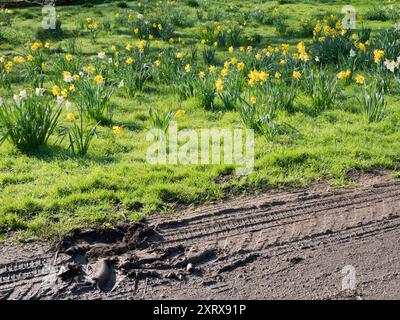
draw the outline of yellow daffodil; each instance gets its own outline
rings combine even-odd
[[[361,85],[365,83],[365,79],[364,76],[360,75],[357,75],[355,79],[357,84],[360,84]]]
[[[97,84],[104,84],[105,81],[102,75],[97,75],[94,79]]]
[[[351,75],[351,70],[347,69],[349,70],[343,71],[342,71],[337,75],[339,76],[337,76],[339,80],[348,79]]]
[[[298,80],[300,80],[302,76],[300,72],[298,71],[294,71],[293,73],[293,77]]]
[[[74,114],[72,113],[68,113],[66,117],[68,122],[73,123],[76,119]]]
[[[180,109],[176,111],[175,115],[179,117],[183,116],[186,112],[185,110]]]
[[[222,91],[224,87],[223,84],[223,82],[221,78],[218,78],[215,83],[215,88],[216,86],[217,91]]]
[[[122,127],[118,126],[113,126],[113,131],[115,135],[121,135],[122,133]]]
[[[133,48],[132,44],[128,43],[130,44],[127,44],[125,48],[127,51],[131,51]]]
[[[377,65],[380,62],[385,53],[383,50],[374,50],[374,61]]]
[[[94,66],[90,65],[86,68],[87,73],[92,74],[93,74],[95,70]]]
[[[54,96],[58,96],[60,93],[60,88],[56,85],[55,84],[52,88],[52,93]]]

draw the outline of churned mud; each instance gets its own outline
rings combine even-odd
[[[0,299],[400,299],[400,180],[392,178],[386,171],[367,175],[353,176],[358,185],[354,188],[336,189],[319,184],[303,190],[262,194],[213,204],[171,215],[151,216],[139,223],[124,223],[109,229],[102,228],[77,230],[66,237],[56,246],[39,243],[20,245],[10,242],[0,246]]]

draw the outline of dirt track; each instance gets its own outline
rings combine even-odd
[[[57,250],[38,243],[21,246],[9,243],[0,246],[0,298],[7,299],[261,299],[400,299],[400,293],[400,180],[390,178],[388,172],[357,177],[358,187],[350,189],[333,189],[320,185],[294,192],[269,193],[211,205],[170,216],[153,216],[139,224],[121,225],[114,229],[79,230],[62,241]],[[350,275],[343,274],[344,270],[355,270],[355,290],[343,290],[342,283]]]

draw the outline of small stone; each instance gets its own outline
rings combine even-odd
[[[189,263],[186,268],[187,273],[188,272],[191,272],[193,269],[193,264],[191,263]]]

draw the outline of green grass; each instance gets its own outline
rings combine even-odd
[[[355,169],[387,168],[398,169],[400,154],[400,104],[397,96],[389,96],[387,115],[382,122],[369,124],[354,96],[356,90],[355,86],[346,87],[346,99],[339,101],[334,109],[315,114],[311,110],[311,99],[303,95],[295,100],[296,110],[292,115],[280,111],[278,119],[298,129],[297,133],[277,136],[270,141],[256,134],[255,171],[247,179],[233,177],[225,182],[219,183],[221,177],[231,175],[232,167],[220,165],[208,166],[157,165],[153,166],[146,163],[146,134],[150,127],[148,112],[150,107],[173,110],[184,109],[187,113],[178,120],[180,128],[199,128],[241,126],[236,112],[208,112],[201,109],[195,99],[189,99],[178,105],[177,99],[165,88],[150,84],[146,91],[129,100],[120,91],[112,98],[117,107],[113,121],[115,125],[122,125],[124,129],[121,136],[115,137],[109,127],[101,127],[86,157],[76,158],[64,146],[51,145],[32,154],[23,154],[7,143],[0,146],[0,234],[17,231],[16,237],[26,240],[35,237],[50,239],[61,235],[75,227],[111,223],[124,218],[135,219],[152,212],[167,213],[178,207],[204,203],[214,199],[220,199],[228,195],[276,188],[304,186],[313,181],[322,180],[338,186],[346,185],[348,172]],[[13,26],[0,33],[7,39],[0,42],[0,56],[15,52],[24,53],[24,48],[35,39],[35,32],[40,26],[41,16],[39,8],[15,9]],[[121,9],[115,4],[107,3],[83,8],[79,6],[58,7],[57,11],[62,21],[62,27],[67,35],[78,26],[80,20],[90,15],[98,21],[113,20],[113,14]],[[345,1],[303,1],[279,6],[279,10],[288,16],[287,23],[294,28],[299,28],[300,17],[305,18],[322,11],[339,13]],[[84,57],[90,57],[114,44],[124,45],[133,39],[131,35],[115,30],[110,33],[101,31],[97,42],[93,45],[88,37],[79,37]],[[282,38],[276,35],[273,27],[261,25],[250,20],[245,32],[250,35],[256,33],[262,36],[261,46],[286,42],[296,44],[301,38]],[[196,9],[186,5],[187,1],[179,1],[179,6],[184,7],[195,24],[188,28],[178,28],[177,33],[189,42],[194,42],[193,31],[199,29],[200,23],[196,19]],[[230,1],[241,12],[253,10],[256,6],[266,10],[278,4],[274,1],[252,1]],[[351,1],[361,15],[382,1],[360,1]],[[391,26],[392,22],[367,21],[366,25],[375,31]],[[227,4],[221,4],[217,1],[208,1],[223,14],[231,14]],[[64,50],[65,39],[50,41],[53,48]],[[137,8],[137,1],[127,1],[128,6],[132,9]],[[13,92],[24,87],[23,83],[13,84]],[[0,96],[10,95],[8,90],[1,89]],[[218,57],[223,57],[226,53],[219,49]]]

